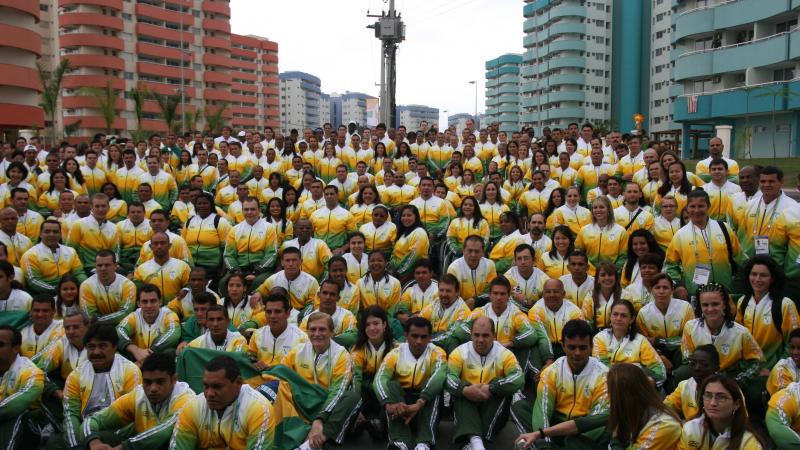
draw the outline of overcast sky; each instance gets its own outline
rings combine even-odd
[[[406,40],[399,45],[397,61],[397,104],[422,104],[448,111],[448,115],[474,112],[475,88],[468,81],[478,80],[478,112],[484,112],[485,61],[506,53],[522,53],[523,0],[396,0],[396,6],[406,25]],[[323,93],[358,91],[379,97],[380,65],[380,42],[366,26],[377,20],[366,17],[367,9],[372,14],[378,14],[389,5],[380,0],[231,0],[232,32],[239,34],[257,34],[279,42],[279,72],[297,70],[313,74],[321,79]]]

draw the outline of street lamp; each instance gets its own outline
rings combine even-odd
[[[475,104],[474,110],[474,114],[473,118],[476,122],[477,120],[478,106],[477,107],[478,91],[478,87],[477,80],[472,80],[474,81],[469,81],[469,84],[474,84],[475,86],[475,101],[474,106]]]

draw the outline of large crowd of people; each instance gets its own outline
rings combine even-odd
[[[727,156],[721,138],[709,140],[709,156],[689,168],[674,149],[639,132],[599,134],[590,123],[510,133],[468,122],[464,129],[359,127],[355,124],[287,132],[223,129],[221,134],[153,135],[143,142],[98,135],[89,142],[44,148],[36,138],[3,143],[0,175],[0,449],[240,449],[321,450],[367,432],[377,445],[399,450],[431,450],[437,443],[441,419],[454,421],[452,440],[467,450],[485,450],[510,421],[520,430],[515,448],[744,449],[800,449],[800,205],[784,192],[780,167],[742,166]]]

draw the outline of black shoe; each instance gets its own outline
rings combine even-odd
[[[382,420],[378,419],[369,419],[364,424],[364,428],[373,440],[379,441],[386,439],[387,435],[386,431],[386,427]]]

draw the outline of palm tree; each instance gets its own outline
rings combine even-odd
[[[145,101],[151,98],[151,94],[145,85],[140,84],[129,91],[128,96],[134,103],[134,110],[137,121],[137,130],[141,132],[142,126],[142,122],[144,114],[144,109]]]
[[[151,94],[153,98],[158,104],[161,111],[160,114],[166,125],[168,130],[173,130],[176,122],[179,118],[178,109],[181,99],[180,95],[175,94],[171,95],[164,95],[157,92],[152,92]]]
[[[193,113],[190,111],[184,111],[184,119],[187,127],[187,131],[193,132],[197,130],[197,124],[201,119],[203,115],[203,110],[198,108]]]
[[[207,108],[205,114],[206,120],[206,124],[208,131],[215,135],[221,133],[222,128],[225,124],[224,112],[228,106],[228,102],[222,102],[215,109]]]
[[[80,90],[93,97],[97,103],[97,107],[100,111],[106,126],[106,134],[110,136],[114,121],[118,117],[119,110],[117,104],[119,97],[117,91],[113,88],[110,79],[103,88],[95,87],[85,87]]]
[[[55,146],[56,139],[55,114],[61,92],[61,86],[64,75],[71,70],[71,65],[69,59],[63,58],[51,73],[41,61],[37,62],[37,67],[42,87],[42,92],[40,105],[51,124],[51,145]]]

